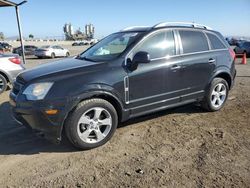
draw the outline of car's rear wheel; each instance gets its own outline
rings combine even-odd
[[[203,101],[202,102],[202,107],[207,110],[210,111],[217,111],[221,109],[224,106],[228,96],[229,87],[227,81],[222,78],[214,78],[209,87]]]
[[[8,83],[6,79],[3,75],[0,74],[0,94],[4,92],[7,88],[8,84],[7,86]]]
[[[112,104],[105,100],[96,98],[97,99],[92,99],[86,100],[80,103],[74,111],[69,116],[66,121],[65,126],[65,131],[68,138],[71,143],[75,146],[82,149],[91,149],[102,145],[109,141],[113,135],[117,127],[118,122],[118,118],[117,113],[115,109]]]
[[[66,57],[69,57],[70,55],[70,53],[68,51],[66,54]]]
[[[55,53],[51,53],[51,58],[54,59],[55,57]]]

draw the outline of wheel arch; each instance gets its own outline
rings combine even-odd
[[[127,119],[128,115],[129,114],[124,115],[124,112],[128,112],[126,111],[125,111],[122,103],[119,98],[110,92],[106,91],[94,91],[90,92],[87,92],[89,93],[77,97],[77,99],[71,107],[68,112],[65,116],[63,122],[61,130],[61,137],[65,129],[65,125],[66,121],[69,116],[76,108],[78,104],[85,100],[91,99],[94,98],[98,98],[103,99],[109,102],[113,105],[117,112],[118,118],[118,122],[122,122]]]
[[[4,77],[5,77],[5,79],[7,80],[8,84],[11,80],[7,73],[3,72],[5,71],[0,70],[0,74]]]
[[[213,79],[216,78],[222,78],[227,81],[229,88],[230,90],[232,86],[232,78],[229,72],[224,70],[225,71],[221,70],[223,71],[218,71],[215,75],[214,73]]]

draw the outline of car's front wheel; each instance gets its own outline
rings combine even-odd
[[[73,112],[69,116],[66,121],[65,126],[65,131],[68,138],[71,143],[75,146],[82,149],[91,149],[102,145],[109,141],[113,135],[117,127],[118,122],[118,118],[117,113],[115,109],[112,104],[105,100],[96,98],[95,99],[91,99],[81,102]]]
[[[203,109],[204,108],[209,111],[217,111],[221,109],[224,106],[228,96],[229,87],[227,81],[222,78],[214,78],[209,87],[206,94],[202,102]]]
[[[55,57],[55,53],[51,53],[51,58],[54,59]]]

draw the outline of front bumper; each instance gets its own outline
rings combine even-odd
[[[17,97],[12,91],[10,94],[10,102],[13,116],[16,121],[29,128],[37,132],[39,132],[43,133],[46,138],[55,143],[58,143],[61,139],[61,134],[63,126],[64,121],[67,115],[66,108],[66,102],[64,99],[49,101],[27,101],[25,97],[25,96],[22,95]],[[57,109],[58,113],[55,115],[46,115],[45,111],[50,109]]]

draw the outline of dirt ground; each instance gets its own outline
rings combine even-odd
[[[198,106],[193,104],[169,110],[135,119],[120,125],[111,141],[99,148],[87,151],[78,151],[68,144],[54,145],[43,139],[38,137],[28,130],[14,122],[11,117],[8,100],[9,90],[0,96],[0,187],[199,187],[250,187],[250,59],[247,65],[237,65],[237,76],[235,86],[231,92],[227,104],[221,111],[212,113],[205,112]],[[30,58],[27,65],[28,68],[49,60],[38,60]]]

